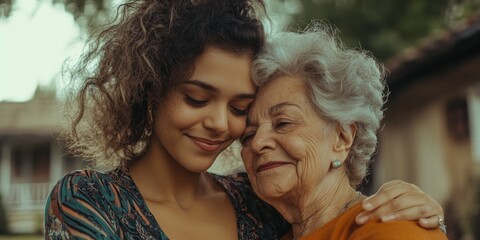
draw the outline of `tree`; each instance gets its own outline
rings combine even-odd
[[[104,25],[106,22],[110,13],[112,12],[113,5],[112,0],[49,0],[53,4],[61,4],[65,6],[66,11],[70,12],[74,17],[78,24],[85,30],[89,31],[97,26]],[[0,18],[8,18],[11,14],[14,5],[16,0],[0,0]],[[38,3],[44,0],[37,0]]]
[[[284,6],[299,5],[301,10],[291,14],[294,21],[291,22],[290,29],[302,29],[313,19],[319,19],[330,23],[340,29],[340,36],[345,43],[351,47],[359,47],[372,51],[377,58],[384,59],[390,57],[402,50],[417,43],[419,39],[439,31],[464,18],[476,14],[480,9],[480,0],[440,0],[436,1],[424,0],[408,0],[386,1],[364,0],[279,0]],[[288,13],[288,8],[283,10]]]
[[[294,19],[290,29],[303,28],[313,19],[318,19],[326,21],[338,27],[341,31],[340,35],[343,41],[351,47],[359,47],[372,51],[377,58],[384,59],[390,57],[409,46],[414,45],[420,39],[447,27],[461,19],[480,13],[480,0],[396,0],[386,1],[364,0],[264,0],[278,7],[272,10],[280,14],[288,15]],[[113,0],[50,0],[54,4],[63,4],[67,10],[72,14],[83,29],[90,31],[96,27],[105,24],[110,13],[114,11],[112,8],[114,4]],[[0,0],[0,18],[9,16],[16,0]],[[292,11],[292,6],[296,6],[299,8]]]

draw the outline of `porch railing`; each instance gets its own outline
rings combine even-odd
[[[20,184],[13,184],[8,188],[10,189],[9,193],[5,198],[5,204],[8,210],[18,210],[39,210],[44,208],[44,205],[51,186],[50,183],[22,183]]]

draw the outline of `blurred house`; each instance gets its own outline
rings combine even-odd
[[[480,19],[479,16],[440,34],[426,40],[421,44],[405,51],[386,62],[387,78],[390,94],[386,109],[384,126],[379,135],[378,159],[373,172],[374,183],[378,184],[393,179],[400,179],[416,184],[444,206],[447,216],[447,225],[451,228],[466,226],[456,226],[462,216],[452,216],[447,214],[452,213],[460,215],[464,212],[473,212],[473,204],[479,204],[480,199],[474,200],[472,195],[480,186],[474,184],[480,177]]]
[[[55,92],[51,90],[38,88],[33,98],[26,102],[0,102],[0,192],[6,212],[7,221],[9,224],[8,229],[13,233],[28,233],[41,232],[43,228],[43,211],[46,197],[51,187],[68,171],[82,167],[82,162],[63,156],[63,151],[55,139],[58,133],[58,124],[61,120],[59,105],[55,97]]]

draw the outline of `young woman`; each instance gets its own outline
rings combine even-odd
[[[250,64],[265,42],[263,29],[254,9],[264,9],[262,2],[253,0],[143,0],[129,2],[123,5],[117,22],[99,35],[83,58],[74,75],[81,87],[75,100],[79,103],[66,142],[73,154],[91,161],[107,171],[80,170],[70,173],[63,177],[52,190],[47,202],[45,216],[45,234],[47,239],[69,238],[102,239],[277,239],[288,236],[290,225],[270,206],[259,199],[253,192],[245,173],[228,176],[220,176],[206,172],[218,155],[242,134],[245,128],[247,110],[255,95],[256,88],[250,78]],[[365,206],[370,206],[373,214],[395,213],[397,217],[416,219],[442,214],[442,210],[437,203],[416,188],[394,183],[395,187],[386,187]],[[402,203],[402,208],[390,210],[393,197]],[[425,227],[437,227],[436,222],[428,218]]]

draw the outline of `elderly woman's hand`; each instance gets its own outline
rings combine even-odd
[[[435,228],[439,226],[444,230],[443,217],[444,217],[442,207],[430,196],[424,192],[415,185],[398,180],[394,180],[386,183],[380,187],[376,194],[364,200],[362,205],[365,211],[356,216],[356,222],[359,224],[364,224],[371,218],[379,218],[383,221],[402,220],[419,220],[420,227],[429,228]]]

